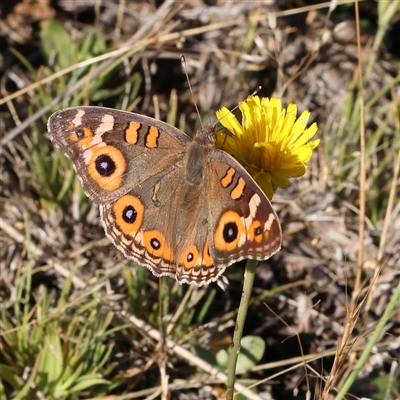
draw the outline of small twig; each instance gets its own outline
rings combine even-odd
[[[159,324],[161,332],[160,331],[161,340],[159,343],[160,347],[159,349],[160,355],[158,363],[160,374],[161,400],[167,400],[168,396],[169,387],[168,381],[169,377],[166,372],[167,362],[167,347],[166,343],[167,333],[167,322],[165,317],[169,314],[169,298],[167,278],[165,276],[159,278],[159,313],[160,319]]]
[[[393,211],[396,201],[396,187],[399,183],[400,167],[400,152],[396,155],[394,150],[393,153],[393,164],[394,164],[392,180],[388,201],[382,232],[380,240],[378,253],[377,257],[377,261],[380,263],[382,261],[384,253],[387,236],[392,216]],[[398,122],[399,126],[396,128],[400,130],[400,121]],[[400,112],[397,108],[396,112]]]
[[[366,149],[365,126],[364,92],[363,67],[363,61],[361,45],[361,40],[358,2],[356,0],[355,3],[356,29],[357,35],[358,68],[359,87],[360,117],[360,166],[359,189],[360,196],[359,203],[360,214],[359,221],[359,244],[356,276],[354,286],[352,299],[355,302],[359,295],[364,259],[364,238],[365,228],[366,206]]]
[[[254,281],[256,268],[259,263],[255,260],[247,260],[244,277],[243,290],[239,308],[235,328],[233,339],[233,342],[230,349],[228,363],[227,384],[226,400],[233,400],[237,361],[240,350],[240,344],[242,337],[246,317]]]

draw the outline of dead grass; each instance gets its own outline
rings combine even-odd
[[[308,109],[319,126],[320,145],[307,175],[273,197],[282,224],[284,241],[282,251],[270,261],[260,264],[244,334],[262,337],[267,348],[260,362],[239,378],[240,384],[256,386],[253,399],[331,399],[346,383],[390,303],[399,284],[400,228],[399,166],[400,134],[398,83],[399,54],[395,44],[400,31],[398,15],[388,16],[392,3],[360,2],[360,14],[363,28],[358,36],[353,4],[344,3],[333,9],[333,3],[296,6],[285,2],[122,1],[105,3],[58,0],[9,3],[2,15],[4,51],[0,100],[1,146],[0,295],[2,302],[0,361],[0,398],[97,398],[113,395],[123,398],[158,398],[168,390],[172,399],[222,398],[225,377],[215,358],[218,351],[229,347],[242,284],[243,266],[231,267],[226,274],[231,283],[223,293],[216,285],[199,289],[176,286],[170,278],[164,283],[167,300],[159,301],[159,280],[123,259],[104,237],[96,208],[84,195],[69,163],[49,143],[45,125],[50,112],[70,105],[91,104],[131,110],[170,121],[190,134],[200,125],[192,102],[197,102],[204,122],[209,120],[220,106],[233,107],[261,84],[260,96],[281,96],[284,103],[295,102],[301,111]],[[399,347],[400,311],[397,303],[351,389],[353,396],[387,400],[400,397]],[[61,350],[64,391],[38,372],[50,373],[40,361],[49,345]],[[180,55],[184,53],[194,95],[189,91],[180,66]],[[83,344],[90,346],[92,359],[75,364],[73,360],[87,357]],[[74,375],[68,368],[81,365],[85,373]],[[360,149],[365,142],[365,164],[361,163]],[[109,322],[99,328],[96,314]],[[364,177],[364,199],[360,194],[360,177]],[[160,327],[160,312],[164,315],[164,332]],[[48,18],[54,18],[60,23],[49,26]],[[89,334],[100,330],[99,341]],[[360,78],[364,82],[363,93],[359,89]],[[365,103],[360,113],[360,95]]]

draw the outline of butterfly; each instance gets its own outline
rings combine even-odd
[[[82,107],[65,108],[53,114],[48,121],[48,131],[52,140],[71,160],[87,196],[99,205],[101,217],[106,235],[125,256],[148,268],[156,276],[168,275],[180,282],[200,286],[218,280],[228,266],[242,259],[266,260],[280,249],[282,236],[278,218],[267,197],[244,168],[232,157],[223,151],[215,148],[216,134],[215,127],[207,126],[198,130],[193,139],[180,130],[164,122],[139,114],[101,107]]]

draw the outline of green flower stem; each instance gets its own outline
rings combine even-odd
[[[377,343],[395,308],[398,307],[398,302],[400,298],[400,281],[391,299],[375,329],[373,334],[370,339],[352,371],[336,396],[334,400],[341,400],[346,396],[348,391],[352,385],[355,381],[360,371],[367,361],[373,348]]]
[[[245,322],[246,318],[254,281],[256,268],[259,263],[255,260],[247,260],[244,277],[243,290],[237,317],[233,339],[233,342],[230,349],[228,363],[226,400],[233,400],[234,388],[236,373],[236,369],[237,361],[240,350],[240,344],[242,337]]]

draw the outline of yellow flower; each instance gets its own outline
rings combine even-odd
[[[296,104],[290,104],[287,109],[283,109],[280,99],[274,98],[261,98],[253,96],[238,105],[242,115],[242,123],[226,108],[222,107],[216,114],[219,121],[232,135],[227,135],[221,131],[217,135],[216,147],[227,152],[236,158],[245,168],[265,193],[270,200],[273,195],[275,187],[286,188],[290,185],[288,178],[303,176],[307,169],[306,163],[310,160],[314,149],[318,146],[320,139],[310,142],[317,131],[317,124],[313,123],[310,127],[306,128],[310,112],[304,111],[296,121],[297,108]]]

